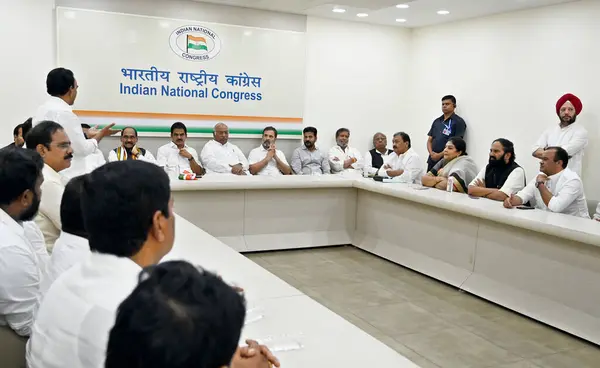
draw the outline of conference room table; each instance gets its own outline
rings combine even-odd
[[[404,368],[419,368],[414,363],[345,320],[215,238],[176,214],[176,225],[175,243],[172,250],[162,261],[184,260],[220,275],[226,282],[243,288],[248,310],[246,324],[241,335],[241,343],[247,338],[256,339],[268,345],[280,360],[284,368],[330,367],[361,368],[373,366]]]
[[[383,183],[360,177],[343,177],[336,175],[271,177],[221,175],[209,175],[195,181],[172,180],[175,212],[229,247],[233,253],[351,244],[359,248],[592,342],[600,343],[600,222],[538,210],[504,209],[501,202],[433,189],[427,189],[415,184]]]

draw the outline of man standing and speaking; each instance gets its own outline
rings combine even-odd
[[[452,137],[458,137],[463,138],[467,127],[465,121],[455,113],[456,105],[456,98],[450,94],[442,98],[442,109],[443,115],[438,118],[433,122],[428,134],[427,148],[429,153],[427,173],[431,170],[435,164],[443,158],[443,152],[448,141]]]

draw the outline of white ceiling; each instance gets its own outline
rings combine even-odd
[[[419,27],[453,21],[543,6],[572,2],[580,0],[193,0],[195,1],[277,11],[291,13],[317,16],[336,19],[408,27]],[[335,7],[346,9],[346,13],[336,13],[332,11]],[[409,4],[409,9],[400,9],[395,6],[402,3]],[[450,15],[437,15],[438,10],[445,10],[450,11]],[[357,13],[367,13],[368,17],[362,18],[356,17]],[[395,19],[406,19],[406,23],[398,23]]]

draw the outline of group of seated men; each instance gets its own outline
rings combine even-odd
[[[11,349],[12,357],[2,356],[2,366],[23,366],[25,360],[29,368],[47,368],[204,367],[265,368],[280,364],[267,348],[249,339],[246,346],[237,347],[246,312],[242,290],[225,284],[218,276],[182,261],[157,264],[173,248],[175,218],[169,178],[159,166],[139,160],[129,160],[105,164],[90,173],[71,179],[66,186],[59,205],[62,231],[51,255],[47,252],[42,234],[33,221],[44,198],[51,195],[43,190],[47,165],[61,162],[66,167],[72,151],[64,130],[55,122],[41,122],[26,137],[27,150],[8,146],[0,150],[0,299],[0,337],[5,345],[11,339],[20,341],[25,350]]]

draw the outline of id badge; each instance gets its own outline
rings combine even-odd
[[[447,128],[445,128],[442,132],[442,134],[447,135],[445,136],[450,136],[451,132],[451,130]]]

